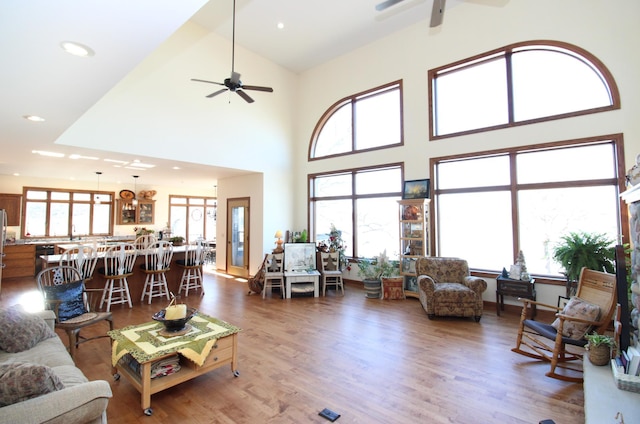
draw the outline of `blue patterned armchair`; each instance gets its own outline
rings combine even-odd
[[[480,278],[470,276],[467,260],[456,258],[432,257],[418,258],[416,266],[419,299],[430,320],[437,316],[448,316],[473,317],[477,323],[481,320],[483,309],[482,293],[487,289],[487,282]]]

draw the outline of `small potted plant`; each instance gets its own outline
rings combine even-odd
[[[181,236],[175,236],[168,239],[168,241],[172,243],[175,246],[180,246],[184,244],[185,238]]]
[[[616,350],[617,346],[613,337],[599,334],[593,332],[593,333],[584,337],[589,341],[585,348],[589,351],[589,360],[595,365],[601,366],[608,364],[612,356],[612,350]]]
[[[388,260],[385,249],[378,257],[371,259],[362,259],[358,260],[358,266],[359,270],[358,275],[362,278],[365,289],[366,298],[381,298],[381,277],[390,277],[396,274],[398,270],[397,262]]]

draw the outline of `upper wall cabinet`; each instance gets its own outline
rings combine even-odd
[[[138,200],[137,205],[133,204],[131,200],[125,200],[119,199],[117,202],[117,208],[116,212],[117,216],[117,225],[128,225],[132,224],[141,225],[154,225],[155,200]]]
[[[7,226],[20,226],[21,212],[21,200],[22,196],[19,194],[0,194],[0,209],[4,209],[6,213],[7,217]]]

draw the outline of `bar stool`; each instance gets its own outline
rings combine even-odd
[[[170,270],[170,265],[173,254],[173,248],[172,244],[166,241],[157,241],[149,246],[145,252],[145,264],[141,267],[146,276],[141,298],[142,303],[146,295],[148,298],[148,304],[150,304],[153,297],[164,297],[168,300],[170,300],[166,277],[166,272]]]
[[[64,251],[61,256],[60,265],[65,266],[71,266],[77,269],[80,273],[85,283],[93,278],[93,275],[98,258],[97,251],[93,249],[93,247],[86,245],[78,245]]]
[[[273,254],[268,254],[265,263],[264,285],[262,294],[263,300],[266,296],[267,288],[280,287],[280,293],[283,298],[285,297],[284,275],[283,264],[283,253],[277,253]]]
[[[110,311],[111,304],[128,304],[129,308],[132,308],[130,293],[127,278],[133,275],[133,270],[137,254],[137,250],[134,244],[126,243],[112,246],[107,249],[104,254],[104,268],[99,268],[98,272],[103,275],[106,281],[102,296],[100,303],[100,309],[106,301],[106,311]]]
[[[187,297],[190,289],[201,289],[201,295],[204,295],[203,277],[202,274],[203,266],[207,252],[207,249],[203,241],[198,240],[195,244],[186,245],[185,255],[185,259],[176,260],[176,265],[183,270],[182,276],[178,292],[180,294],[184,289],[185,293]]]

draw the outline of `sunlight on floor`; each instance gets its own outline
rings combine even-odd
[[[17,303],[22,305],[28,312],[36,312],[44,310],[44,304],[42,296],[40,292],[36,290],[32,290],[25,293],[21,295],[18,299]]]

